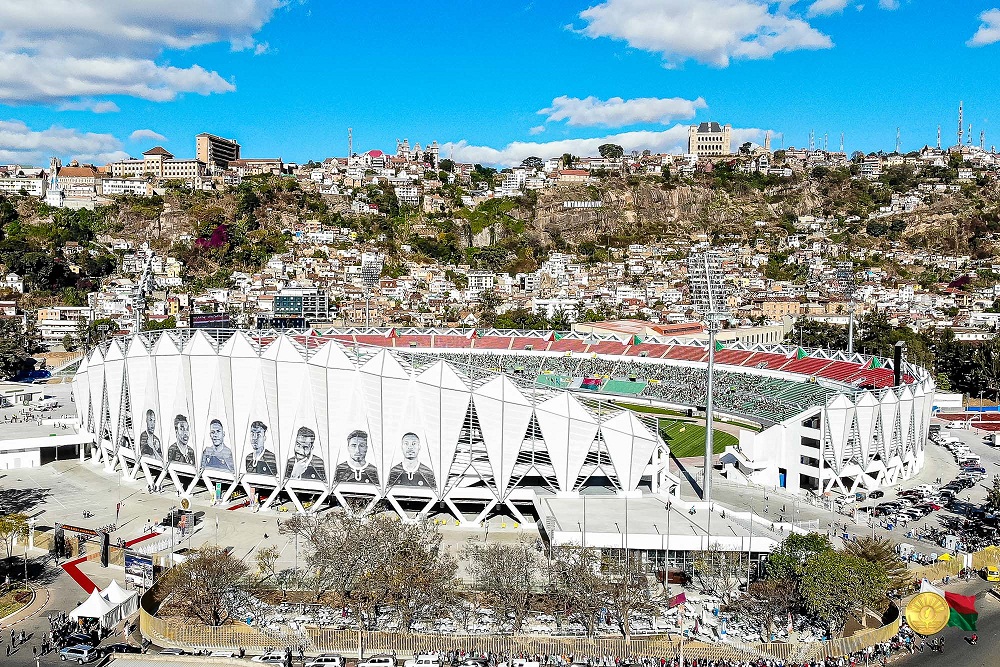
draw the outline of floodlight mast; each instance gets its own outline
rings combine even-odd
[[[853,262],[840,262],[837,267],[837,279],[841,290],[848,298],[848,311],[849,317],[848,340],[848,354],[853,354],[854,348],[854,317],[856,305],[856,284],[853,266]]]
[[[721,321],[727,318],[728,312],[721,271],[721,260],[718,254],[712,251],[690,255],[688,263],[689,280],[693,303],[704,315],[709,335],[709,349],[707,369],[708,378],[706,400],[706,435],[704,461],[703,500],[710,503],[711,497],[714,439],[713,399],[714,389],[714,363],[716,340]]]

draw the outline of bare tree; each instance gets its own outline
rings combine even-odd
[[[595,633],[598,614],[604,605],[606,583],[601,574],[601,560],[599,551],[593,548],[570,545],[554,548],[549,566],[549,583],[548,598],[558,622],[563,618],[579,620],[586,628],[589,637]]]
[[[530,605],[532,591],[537,582],[536,574],[540,568],[539,557],[533,545],[524,540],[513,544],[469,542],[464,550],[464,557],[469,561],[468,566],[474,580],[474,588],[479,594],[484,604],[493,610],[494,622],[500,627],[507,625],[515,632],[519,632]]]
[[[745,578],[747,570],[746,555],[741,552],[735,552],[722,550],[717,543],[712,543],[706,550],[695,552],[694,557],[694,573],[703,590],[717,595],[721,598],[724,604],[729,604],[733,596],[738,590],[741,576]]]
[[[759,631],[762,637],[767,637],[772,623],[776,617],[785,617],[791,610],[794,605],[796,595],[794,582],[781,579],[768,579],[754,582],[749,586],[747,594],[736,601],[731,609],[744,618]]]
[[[657,605],[653,598],[648,580],[643,569],[640,556],[636,553],[624,552],[616,557],[612,556],[604,565],[604,590],[605,606],[615,619],[620,631],[628,641],[631,637],[631,621],[637,614],[648,614],[656,611]]]
[[[302,516],[289,519],[280,527],[283,532],[296,534],[305,541],[308,584],[319,600],[325,592],[335,594],[340,605],[351,610],[360,631],[378,628],[380,608],[392,607],[403,629],[409,630],[417,619],[445,612],[455,595],[457,562],[441,546],[441,535],[427,523],[407,524],[390,512],[363,516],[354,512],[338,511],[318,516]]]
[[[169,570],[163,579],[163,586],[168,595],[167,601],[171,607],[186,616],[193,617],[210,626],[220,626],[231,620],[239,603],[245,599],[250,582],[248,566],[225,549],[210,545],[205,545],[183,563]]]

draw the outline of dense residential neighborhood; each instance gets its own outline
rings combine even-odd
[[[1000,159],[983,145],[928,146],[914,153],[848,154],[815,147],[773,149],[769,134],[762,145],[731,146],[728,126],[705,122],[690,128],[687,154],[630,153],[608,143],[597,156],[538,156],[506,170],[455,162],[441,154],[438,144],[398,141],[394,155],[375,150],[300,164],[244,157],[238,142],[202,132],[195,138],[195,158],[179,158],[157,145],[136,158],[104,165],[52,162],[45,168],[11,165],[0,167],[6,237],[9,243],[35,225],[49,234],[40,248],[57,259],[44,270],[25,261],[24,253],[4,253],[4,315],[30,325],[48,347],[73,350],[98,336],[142,328],[189,327],[297,328],[335,326],[485,327],[567,329],[582,322],[615,319],[642,320],[650,333],[701,320],[688,292],[686,256],[710,246],[722,255],[733,328],[770,327],[769,339],[793,336],[796,321],[846,326],[850,314],[878,313],[893,325],[930,333],[948,328],[960,342],[991,339],[1000,316],[1000,263],[989,248],[997,239],[996,180]],[[749,329],[729,333],[732,340],[763,341]]]

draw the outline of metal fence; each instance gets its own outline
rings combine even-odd
[[[262,650],[274,647],[302,647],[309,652],[330,652],[348,655],[369,655],[375,653],[411,654],[459,649],[475,652],[489,651],[504,655],[535,654],[588,656],[646,656],[669,657],[681,655],[693,658],[742,661],[762,659],[804,661],[846,655],[892,639],[899,632],[900,616],[896,607],[892,608],[893,620],[882,627],[858,632],[850,637],[821,642],[799,643],[751,643],[733,642],[707,643],[668,634],[625,637],[562,637],[535,635],[467,635],[376,632],[308,627],[301,633],[280,633],[254,628],[238,622],[217,628],[159,618],[154,614],[160,603],[158,587],[154,587],[144,595],[140,609],[140,629],[143,635],[159,645],[183,648],[208,648]]]

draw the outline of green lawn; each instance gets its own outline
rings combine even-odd
[[[703,456],[705,451],[705,438],[706,430],[704,426],[691,423],[665,419],[660,419],[660,434],[669,447],[673,455],[678,458]],[[713,453],[719,454],[723,452],[726,446],[738,444],[738,438],[730,433],[714,430]]]
[[[687,411],[682,411],[674,410],[648,405],[631,403],[623,401],[611,401],[614,405],[641,413],[659,415],[687,417]],[[754,423],[750,423],[740,419],[721,419],[717,416],[716,421],[722,421],[756,433],[762,430],[758,424]]]

